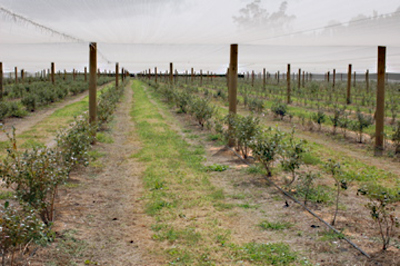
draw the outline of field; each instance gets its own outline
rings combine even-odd
[[[48,81],[32,81],[32,90],[11,84],[6,85],[7,94],[1,103],[15,103],[26,117],[17,118],[9,112],[4,117],[5,134],[0,136],[1,158],[0,170],[3,180],[0,196],[3,217],[0,221],[14,236],[11,242],[3,237],[3,262],[16,265],[27,263],[31,265],[400,265],[400,231],[398,225],[400,194],[400,124],[397,116],[400,102],[400,87],[398,83],[387,83],[386,90],[385,149],[382,156],[375,158],[373,144],[376,83],[359,81],[352,86],[351,103],[347,103],[345,82],[338,81],[334,86],[326,81],[308,80],[299,86],[295,78],[292,82],[291,101],[287,104],[286,81],[269,78],[264,84],[261,78],[253,80],[245,76],[239,79],[237,116],[229,116],[227,80],[223,77],[175,77],[173,86],[161,77],[156,81],[145,76],[138,79],[129,79],[116,88],[109,78],[99,83],[98,114],[100,124],[94,129],[87,122],[88,99],[83,91],[75,94],[67,88],[79,87],[80,81],[58,81],[66,97],[59,97],[56,103],[25,104],[44,97],[28,93],[46,85]],[[39,214],[37,219],[26,217],[27,212]],[[41,174],[38,181],[35,174],[41,170],[49,175]],[[11,125],[16,127],[16,135],[12,135]],[[233,142],[232,148],[227,147],[228,140]],[[35,157],[45,162],[39,165]],[[63,161],[61,168],[55,161]],[[96,138],[90,138],[94,131]]]

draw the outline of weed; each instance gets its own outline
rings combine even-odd
[[[115,142],[114,141],[113,138],[109,135],[102,132],[97,132],[96,137],[97,141],[101,143],[111,144]]]
[[[259,228],[260,227],[264,230],[281,230],[288,229],[294,226],[294,225],[288,222],[272,222],[265,220],[258,224]]]
[[[214,164],[213,165],[207,166],[205,168],[206,171],[211,171],[222,172],[230,168],[226,165]]]

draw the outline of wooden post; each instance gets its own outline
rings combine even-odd
[[[305,85],[305,71],[303,71],[302,76],[302,86],[304,89]]]
[[[277,75],[277,84],[279,84],[280,80],[280,73],[278,70]]]
[[[332,84],[332,88],[335,88],[336,80],[336,69],[333,69],[333,73]]]
[[[291,102],[291,89],[290,85],[291,86],[290,82],[291,77],[290,72],[290,64],[288,64],[287,67],[287,104],[290,104]]]
[[[150,82],[151,79],[151,70],[149,67],[148,74],[148,78]]]
[[[352,70],[352,65],[350,64],[348,65],[348,69],[347,86],[347,98],[346,103],[349,104],[351,103],[351,86]]]
[[[375,144],[375,156],[381,156],[383,151],[384,123],[384,115],[385,93],[385,83],[386,61],[386,47],[380,46],[378,48],[378,55],[377,78],[377,94],[376,117],[376,121]]]
[[[55,84],[55,66],[54,62],[51,62],[51,81],[54,86]]]
[[[170,77],[170,84],[173,85],[173,64],[171,61],[170,65],[170,69],[169,73]]]
[[[2,100],[3,96],[3,65],[1,61],[0,63],[0,100]]]
[[[24,69],[21,69],[21,83],[24,83]]]
[[[202,87],[203,79],[203,73],[201,69],[200,71],[200,87]]]
[[[95,125],[97,120],[97,87],[97,77],[96,73],[97,67],[97,43],[93,42],[89,45],[90,56],[89,54],[89,64],[90,62],[89,69],[89,121],[91,125]]]
[[[191,82],[193,85],[194,79],[194,68],[191,68]]]
[[[119,64],[118,61],[115,65],[115,84],[117,90],[119,86]]]
[[[238,59],[238,45],[236,44],[231,44],[230,51],[230,55],[229,76],[230,74],[229,81],[228,93],[229,101],[229,114],[234,115],[236,115],[237,111],[237,87]],[[229,139],[228,144],[228,146],[232,147],[236,144],[235,143],[234,139]],[[229,129],[227,130],[232,130],[231,125],[229,125]]]
[[[157,68],[156,66],[154,70],[155,74],[155,83],[159,82],[158,81],[158,76],[157,78],[158,74]]]
[[[299,69],[298,72],[298,90],[300,90],[301,86],[301,69]]]
[[[255,76],[254,69],[251,74],[251,86],[254,87]]]
[[[263,68],[263,88],[264,92],[266,88],[266,70],[267,69]]]
[[[125,79],[125,69],[123,68],[121,68],[121,77],[123,83]]]
[[[327,81],[329,84],[330,80],[330,71],[328,71],[327,74]]]
[[[366,70],[365,78],[366,84],[366,90],[368,94],[369,92],[369,70]]]
[[[87,67],[84,67],[84,79],[86,83],[87,81]]]

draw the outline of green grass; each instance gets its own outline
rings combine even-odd
[[[6,191],[4,192],[0,192],[0,200],[5,200],[14,198],[13,197],[13,193],[10,191]]]
[[[0,149],[2,150],[6,150],[4,149],[10,148],[10,142],[8,141],[0,141]]]
[[[26,149],[28,149],[36,147],[44,148],[45,146],[45,144],[41,142],[37,141],[33,139],[29,139],[22,143],[20,147]]]
[[[162,248],[152,251],[158,254],[164,256],[170,265],[231,265],[241,261],[246,261],[259,265],[292,265],[298,256],[285,244],[262,244],[250,243],[237,246],[229,243],[231,236],[217,221],[219,213],[214,211],[224,212],[236,207],[247,208],[258,208],[258,205],[244,204],[233,204],[224,202],[225,196],[223,189],[217,189],[211,184],[208,174],[203,165],[205,152],[203,146],[191,146],[170,125],[174,119],[168,111],[168,107],[160,101],[159,95],[150,90],[152,100],[157,102],[157,107],[148,99],[147,95],[139,81],[133,81],[133,87],[135,98],[130,113],[136,125],[135,129],[141,143],[142,149],[131,156],[144,164],[143,181],[145,192],[141,199],[145,206],[145,212],[154,218],[151,227],[154,232],[153,239],[162,242]],[[199,220],[194,217],[190,217],[187,213],[195,213],[200,210],[209,212],[208,219]],[[163,111],[164,115],[159,114],[159,108]]]
[[[254,265],[293,265],[298,259],[297,254],[291,251],[289,245],[282,243],[269,243],[265,244],[253,243],[249,243],[242,246],[238,246],[232,245],[232,248],[234,251],[235,256],[239,258],[239,260],[246,261]],[[304,259],[302,263],[304,266]]]
[[[88,102],[85,100],[83,100],[78,102],[70,104],[65,107],[61,109],[56,110],[52,115],[52,117],[59,117],[57,118],[64,117],[73,117],[81,115],[82,113],[88,109]]]
[[[319,241],[333,241],[343,239],[345,237],[342,233],[338,234],[331,230],[320,233]]]
[[[222,172],[227,170],[228,168],[229,170],[229,166],[226,165],[214,164],[213,165],[207,166],[205,168],[206,171],[211,171]]]
[[[103,143],[110,144],[114,143],[114,139],[108,134],[102,132],[98,132],[96,135],[96,138],[98,142]]]
[[[294,225],[288,222],[272,222],[265,220],[258,224],[258,225],[261,229],[266,230],[273,230],[271,231],[277,230],[281,230],[288,229],[294,226]]]

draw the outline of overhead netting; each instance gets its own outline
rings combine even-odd
[[[176,69],[181,72],[190,69],[225,73],[229,59],[229,44],[239,43],[239,72],[260,71],[265,68],[269,71],[284,71],[289,62],[293,69],[300,68],[308,72],[321,73],[334,69],[346,73],[348,64],[352,64],[355,71],[363,72],[367,69],[376,72],[377,45],[387,46],[387,72],[400,72],[400,2],[392,0],[378,1],[374,0],[334,1],[299,0],[293,1],[243,0],[204,0],[200,1],[184,0],[70,0],[66,1],[56,0],[0,0],[0,59],[7,74],[17,66],[31,72],[49,68],[50,62],[55,62],[57,69],[81,70],[88,65],[89,42],[96,42],[99,50],[98,63],[100,69],[113,71],[116,61],[132,73],[156,67],[161,71],[169,70],[169,62],[173,62]]]

